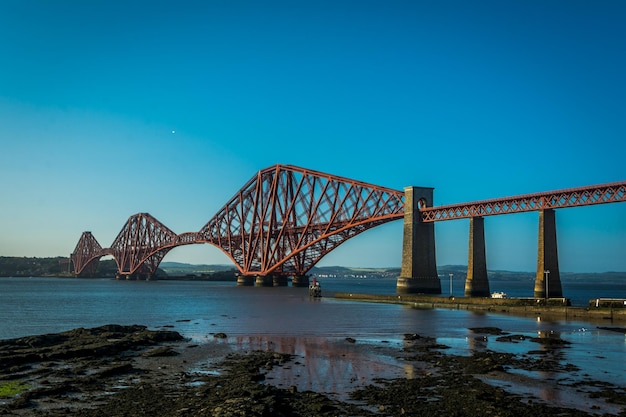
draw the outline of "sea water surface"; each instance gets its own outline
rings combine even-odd
[[[540,347],[533,342],[513,343],[497,342],[495,336],[478,337],[469,329],[480,327],[496,327],[510,333],[533,337],[548,335],[572,342],[561,351],[563,363],[572,363],[580,370],[556,377],[569,381],[588,377],[626,387],[626,338],[623,333],[601,329],[591,324],[577,321],[548,321],[532,318],[444,309],[416,309],[401,305],[347,301],[331,298],[335,292],[395,294],[395,279],[321,279],[324,298],[309,298],[307,288],[279,287],[239,287],[233,282],[183,281],[119,281],[107,279],[29,278],[0,278],[0,339],[59,332],[81,327],[94,327],[106,324],[142,324],[154,329],[169,327],[198,343],[217,343],[212,335],[219,331],[228,334],[227,343],[240,350],[273,349],[297,355],[308,364],[309,375],[293,382],[298,375],[283,375],[286,384],[299,385],[299,389],[318,389],[336,392],[350,388],[350,383],[367,382],[374,376],[405,377],[415,371],[395,357],[392,348],[402,347],[404,333],[435,337],[439,343],[449,346],[447,353],[469,355],[473,350],[487,349],[523,355]],[[345,345],[346,337],[354,338],[359,346],[370,345],[373,353],[365,356]],[[626,290],[618,284],[611,287],[609,297],[626,297]],[[595,297],[588,287],[576,296],[582,299]],[[532,296],[532,286],[523,290],[518,296]],[[517,295],[507,282],[509,295]]]

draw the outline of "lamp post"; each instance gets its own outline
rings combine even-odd
[[[546,301],[549,297],[548,288],[548,280],[550,271],[548,270],[544,270],[545,280],[545,295]]]
[[[450,281],[450,296],[452,296],[452,287],[453,289],[452,285],[453,285],[452,283],[452,279],[454,274],[453,273],[449,273]]]

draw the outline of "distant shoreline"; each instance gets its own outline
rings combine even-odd
[[[71,271],[70,259],[66,257],[39,258],[35,257],[14,257],[0,256],[0,277],[76,277]],[[163,261],[160,265],[155,279],[183,280],[185,276],[195,280],[214,280],[221,281],[225,279],[206,279],[202,277],[225,274],[235,274],[237,270],[235,265],[213,264],[193,264]],[[314,266],[307,274],[321,278],[346,278],[355,277],[367,279],[392,278],[400,276],[401,272],[401,267],[382,267],[378,268],[333,266]],[[573,282],[578,280],[587,281],[593,278],[596,282],[618,278],[626,280],[626,271],[580,272],[572,272],[560,271],[561,280]],[[527,271],[488,270],[488,280],[514,281],[527,280],[534,280],[537,272]],[[440,278],[447,280],[451,273],[457,281],[465,279],[467,272],[467,265],[438,265],[437,270]],[[117,272],[117,266],[114,260],[106,259],[99,262],[96,274],[100,278],[114,278]]]
[[[207,276],[196,276],[192,277],[188,276],[168,276],[166,277],[155,277],[150,279],[154,281],[210,281],[219,282],[236,282],[236,278],[227,278]],[[0,279],[5,278],[22,278],[26,279],[33,278],[52,278],[83,279],[107,279],[116,280],[115,276],[80,277],[74,275],[62,274],[55,275],[45,275],[29,276],[21,275],[22,276],[9,275],[5,276],[0,274]],[[137,280],[145,280],[143,279],[134,279]]]

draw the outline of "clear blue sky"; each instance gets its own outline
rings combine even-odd
[[[72,252],[82,232],[89,229],[105,248],[110,245],[130,214],[149,212],[177,233],[199,230],[258,170],[279,163],[296,165],[401,190],[410,185],[435,187],[435,205],[462,202],[624,180],[626,137],[626,1],[236,1],[64,1],[2,0],[0,8],[0,256],[67,256]],[[626,203],[556,211],[561,271],[626,271]],[[486,218],[488,269],[536,270],[538,213]],[[320,265],[381,267],[401,265],[402,222],[398,220],[355,237],[324,258]],[[469,220],[436,224],[437,260],[439,265],[467,263]],[[228,263],[227,258],[211,245],[175,248],[164,260],[197,263]]]

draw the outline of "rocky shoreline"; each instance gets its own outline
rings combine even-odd
[[[77,329],[67,332],[0,341],[0,416],[17,416],[294,416],[549,416],[626,415],[626,388],[590,378],[574,382],[533,379],[529,374],[543,371],[568,373],[574,366],[563,362],[561,353],[568,343],[560,338],[547,337],[524,341],[535,345],[536,349],[521,356],[478,349],[471,356],[458,356],[446,353],[446,347],[432,338],[408,333],[394,355],[415,370],[410,378],[379,379],[357,386],[342,399],[330,393],[299,390],[295,385],[283,387],[271,378],[275,369],[295,367],[298,359],[293,354],[270,349],[233,353],[228,343],[194,343],[172,330],[150,330],[143,326],[109,325],[91,329]],[[554,407],[549,400],[511,391],[507,387],[524,385],[535,388],[545,384],[555,384],[576,398],[571,408]],[[518,343],[527,338],[494,328],[471,329],[478,343],[485,337],[497,338],[500,343]],[[340,343],[359,346],[359,340],[347,338]],[[206,364],[201,372],[198,363]]]

